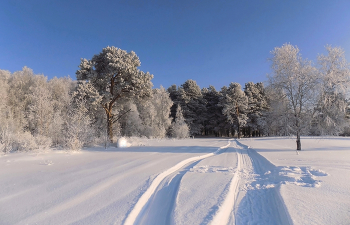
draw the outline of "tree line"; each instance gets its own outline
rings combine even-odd
[[[76,74],[76,81],[68,77],[48,79],[43,75],[35,75],[31,69],[25,67],[20,71],[12,73],[0,69],[0,151],[4,152],[41,149],[52,147],[61,147],[76,150],[85,145],[114,142],[116,137],[125,136],[142,136],[150,138],[185,138],[191,136],[240,137],[275,136],[284,136],[295,135],[297,139],[297,149],[301,149],[300,135],[349,135],[348,98],[348,88],[350,80],[350,67],[345,59],[344,52],[341,48],[326,47],[328,55],[319,55],[316,64],[301,57],[300,50],[295,46],[286,44],[271,51],[271,73],[266,84],[249,82],[242,87],[239,83],[231,83],[218,91],[211,85],[207,88],[200,88],[194,80],[188,80],[178,87],[174,84],[167,89],[162,87],[154,89],[151,81],[153,77],[150,73],[139,70],[140,61],[136,53],[125,51],[115,47],[107,47],[90,59],[82,59]]]

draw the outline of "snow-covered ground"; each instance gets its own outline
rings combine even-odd
[[[45,153],[16,153],[0,156],[0,224],[349,224],[350,218],[350,139],[337,137],[325,138],[306,137],[301,140],[303,149],[297,156],[295,149],[295,139],[285,138],[256,138],[236,140],[228,139],[144,140],[132,141],[133,146],[126,148],[88,148],[76,153],[69,153],[59,150],[52,150]]]

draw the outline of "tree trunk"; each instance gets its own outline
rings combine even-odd
[[[298,131],[297,134],[297,141],[296,139],[297,146],[297,150],[301,150],[301,146],[300,135]]]
[[[239,140],[241,137],[240,125],[238,121],[237,126],[238,129],[237,130],[237,136]]]
[[[299,119],[300,117],[301,116],[297,117],[297,114],[295,114],[296,120],[297,134],[296,133],[297,137],[297,141],[296,139],[297,146],[297,150],[301,150],[301,146],[300,135],[300,123]]]
[[[113,143],[113,123],[111,115],[108,113],[106,113],[107,117],[107,132],[109,139],[110,142]]]

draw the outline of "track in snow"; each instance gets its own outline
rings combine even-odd
[[[145,223],[148,224],[153,224],[147,221],[147,217],[153,220],[161,220],[169,222],[171,221],[171,214],[174,200],[176,197],[178,187],[184,172],[172,178],[172,174],[178,171],[183,167],[185,171],[192,167],[201,160],[221,153],[223,148],[224,149],[230,146],[230,139],[227,145],[221,147],[215,152],[199,156],[192,157],[182,161],[165,171],[161,173],[154,179],[149,187],[143,194],[127,217],[124,224],[126,225],[139,224]],[[157,201],[157,198],[162,199],[162,195],[165,195],[170,193],[169,201],[165,204],[163,209],[166,211],[166,214],[161,216],[161,218],[150,217],[151,214],[146,211],[151,210],[151,206],[152,201]],[[162,191],[161,185],[164,180],[170,180],[171,185],[167,185],[171,188],[167,191]],[[156,197],[155,194],[160,194]],[[157,215],[161,215],[159,212]],[[150,206],[150,208],[146,207]],[[172,179],[175,178],[175,180]]]
[[[236,140],[237,149],[240,155],[241,153],[242,165],[238,193],[236,193],[238,197],[234,211],[234,217],[232,216],[230,220],[231,225],[232,224],[292,224],[291,219],[281,196],[280,195],[280,185],[282,177],[275,171],[278,171],[277,167],[255,151],[256,150],[250,149]]]
[[[237,157],[237,168],[226,190],[226,194],[214,213],[214,217],[207,223],[215,225],[236,224],[292,224],[291,220],[279,191],[280,187],[280,178],[278,174],[271,174],[271,171],[278,171],[275,166],[255,151],[242,144],[237,141],[229,141],[228,145],[219,148],[216,152],[186,159],[176,165],[161,173],[153,180],[151,184],[138,201],[126,219],[124,224],[174,224],[174,204],[182,178],[188,170],[204,159],[215,155],[223,153],[222,149],[227,148],[231,143],[236,151]]]

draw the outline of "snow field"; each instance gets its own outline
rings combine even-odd
[[[264,176],[262,173],[260,178],[265,179],[265,185],[276,186],[280,187],[279,193],[289,214],[290,219],[292,224],[349,224],[350,216],[350,139],[341,137],[302,137],[302,151],[297,155],[295,151],[295,138],[260,138],[242,139],[240,142],[250,147],[271,163],[275,168],[269,167],[269,173]],[[272,189],[260,188],[259,192]],[[248,191],[247,196],[251,194]]]
[[[0,157],[0,224],[80,224],[122,224],[129,212],[157,174],[185,159],[216,151],[218,147],[223,145],[221,140],[215,138],[208,141],[202,141],[184,140],[182,144],[178,142],[170,140],[165,141],[151,140],[144,142],[142,147],[132,147],[124,149],[110,148],[106,150],[102,148],[90,148],[75,154],[69,154],[63,151],[52,151],[37,154],[25,153],[15,153]],[[44,163],[51,160],[51,166]]]
[[[119,149],[112,147],[106,150],[98,147],[86,149],[75,154],[54,150],[43,153],[16,153],[0,156],[0,224],[193,224],[348,224],[350,215],[350,139],[337,137],[321,138],[304,137],[302,141],[302,150],[298,156],[295,151],[295,139],[283,138],[255,138],[235,140],[221,139],[190,139],[178,140],[138,139],[128,140],[134,147]]]

